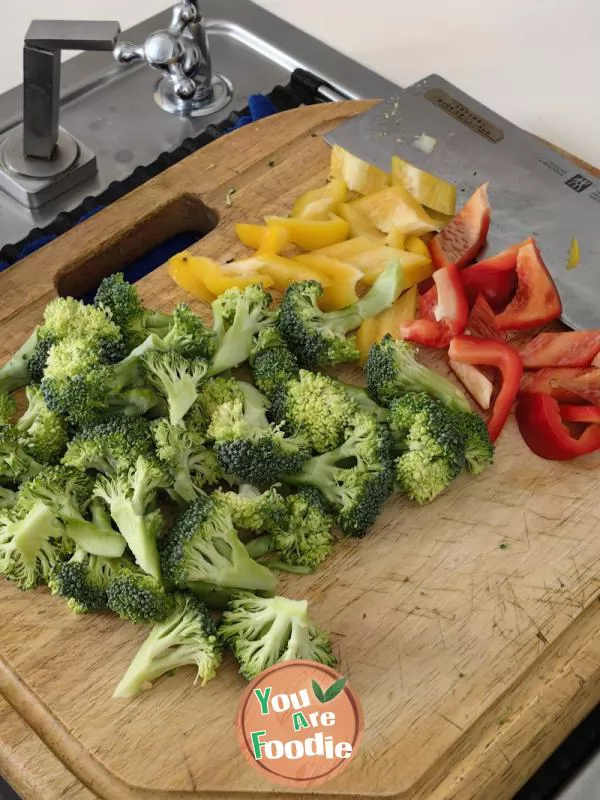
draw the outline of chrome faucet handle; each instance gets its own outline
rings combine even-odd
[[[168,29],[153,32],[141,46],[126,42],[119,43],[114,50],[115,59],[120,63],[126,65],[142,61],[163,74],[163,93],[171,94],[183,101],[207,102],[212,97],[212,73],[205,27],[197,3],[190,0],[183,0],[174,7],[171,24]]]

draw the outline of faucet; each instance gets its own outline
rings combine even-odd
[[[0,187],[28,208],[38,207],[97,173],[96,157],[92,151],[59,126],[61,50],[112,51],[118,63],[128,65],[143,62],[163,74],[153,97],[160,107],[169,113],[194,117],[216,112],[229,102],[231,88],[227,80],[212,73],[206,28],[197,0],[181,0],[174,6],[170,27],[152,33],[142,46],[118,41],[122,29],[118,22],[36,20],[32,22],[24,40],[23,126],[11,131],[0,143]]]

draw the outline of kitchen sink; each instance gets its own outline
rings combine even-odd
[[[110,52],[85,52],[63,64],[60,99],[60,125],[96,155],[98,171],[95,175],[37,209],[30,209],[0,191],[0,246],[5,261],[14,262],[19,243],[23,243],[33,230],[42,232],[65,212],[91,210],[95,198],[153,165],[166,153],[171,153],[244,108],[250,95],[270,93],[276,86],[286,86],[295,73],[307,74],[316,88],[315,101],[333,101],[351,98],[386,97],[398,89],[393,84],[247,0],[202,0],[201,7],[206,27],[213,68],[222,98],[222,108],[195,118],[169,113],[159,107],[155,97],[160,77],[144,63],[126,66],[117,63]],[[22,123],[22,86],[0,95],[0,137]],[[124,32],[121,39],[141,43],[153,32],[168,27],[172,10],[167,10]]]

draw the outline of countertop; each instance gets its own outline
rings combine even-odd
[[[407,85],[435,71],[516,124],[600,167],[600,96],[597,83],[600,72],[600,49],[597,42],[600,25],[600,3],[596,0],[496,0],[482,5],[480,0],[429,0],[425,2],[399,2],[392,0],[352,0],[324,2],[320,0],[255,0],[262,6],[400,85]],[[21,50],[23,37],[32,18],[79,19],[117,19],[124,29],[166,8],[168,0],[30,0],[26,3],[4,3],[0,18],[4,30],[0,56],[0,94],[22,81]],[[594,769],[587,770],[563,795],[564,800],[592,800],[598,796],[597,758]],[[0,785],[0,798],[10,797],[6,794]]]
[[[600,165],[600,98],[598,87],[600,64],[598,33],[600,29],[600,3],[596,0],[494,0],[483,4],[478,0],[438,0],[399,2],[392,0],[302,0],[258,0],[259,4],[400,85],[407,85],[435,71],[513,122],[596,165]],[[32,18],[95,19],[117,19],[124,29],[166,8],[168,0],[39,0],[22,3],[5,1],[2,5],[3,46],[0,52],[0,93],[22,81],[20,48],[26,30]]]

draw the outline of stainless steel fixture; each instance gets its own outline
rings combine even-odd
[[[86,51],[62,64],[59,101],[43,119],[54,124],[60,110],[57,145],[52,158],[27,158],[27,165],[35,164],[35,175],[18,176],[13,161],[22,150],[25,95],[31,90],[30,76],[25,74],[25,84],[0,96],[0,248],[23,241],[33,229],[44,229],[62,213],[77,210],[87,198],[95,198],[156,163],[162,155],[176,150],[187,140],[195,140],[208,126],[221,124],[233,110],[243,110],[250,94],[269,93],[278,85],[285,86],[296,68],[305,69],[321,82],[323,100],[393,95],[395,85],[247,0],[200,0],[202,12],[188,0],[122,33],[116,52]],[[90,46],[95,35],[106,48],[111,34],[88,31],[87,37],[59,23],[63,27],[48,34],[32,28],[36,43],[31,46],[52,51],[67,46],[82,48],[84,37]],[[89,166],[77,173],[72,160],[76,150],[79,164],[87,161]],[[191,91],[190,78],[196,84],[192,97],[180,97]],[[59,174],[39,176],[43,169],[54,170]],[[26,191],[16,189],[16,181],[27,184]],[[58,55],[49,59],[56,69]],[[124,42],[144,43],[137,47]]]

